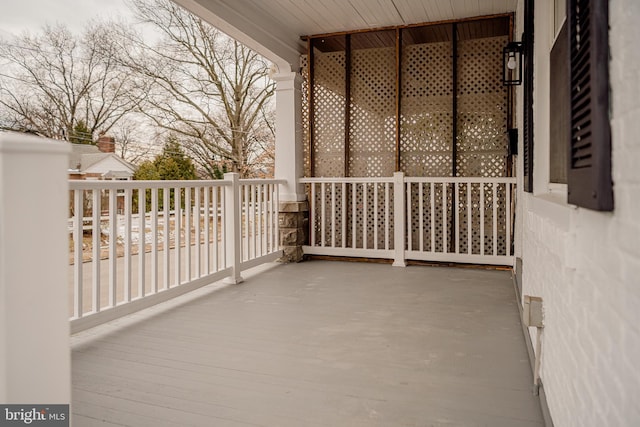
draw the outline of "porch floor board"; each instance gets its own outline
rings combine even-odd
[[[387,265],[328,261],[312,261],[298,264],[276,265],[250,277],[241,285],[201,289],[199,295],[174,306],[147,311],[125,327],[107,325],[72,336],[72,412],[77,426],[450,426],[543,426],[539,404],[531,391],[532,377],[509,271],[416,266],[400,268]]]

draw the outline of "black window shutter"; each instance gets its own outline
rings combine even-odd
[[[550,91],[549,96],[550,104],[550,139],[549,143],[550,147],[549,157],[550,165],[550,183],[567,183],[568,152],[567,147],[570,137],[571,121],[570,98],[570,73],[568,25],[565,21],[560,30],[550,53]]]
[[[568,203],[595,210],[604,211],[613,211],[613,185],[611,175],[611,135],[609,117],[609,83],[608,0],[569,0],[568,14],[570,30],[571,134],[569,152],[568,179]]]
[[[524,55],[524,97],[523,101],[524,105],[523,120],[523,162],[524,190],[527,192],[533,192],[533,85],[534,81],[533,77],[534,25],[534,0],[525,0],[524,15],[524,31],[523,35]]]

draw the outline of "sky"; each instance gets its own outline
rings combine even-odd
[[[131,14],[124,0],[0,0],[1,9],[0,18],[0,33],[5,36],[9,34],[18,35],[27,30],[32,33],[38,32],[46,23],[52,24],[61,23],[66,24],[71,31],[80,33],[87,21],[99,16],[106,18],[121,16],[130,16]]]

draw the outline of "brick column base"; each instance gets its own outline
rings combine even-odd
[[[284,256],[279,260],[282,262],[298,262],[302,261],[303,257],[302,245],[307,244],[309,206],[306,200],[301,202],[281,202],[279,206],[279,218],[280,246],[284,251]]]

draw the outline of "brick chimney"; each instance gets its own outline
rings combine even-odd
[[[116,138],[105,135],[101,135],[98,140],[97,145],[98,148],[101,152],[106,153],[115,153],[115,139]]]

